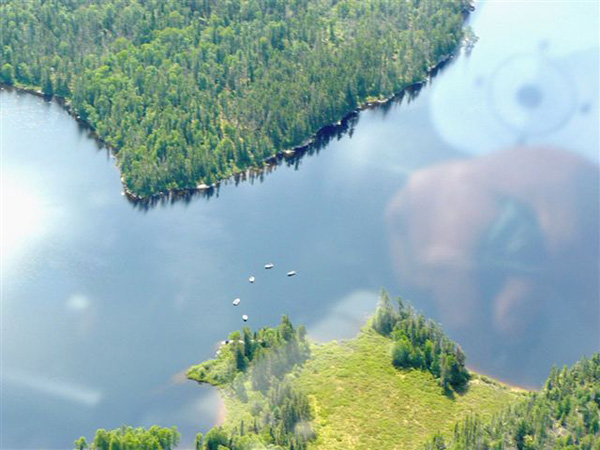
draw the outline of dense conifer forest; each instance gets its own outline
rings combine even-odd
[[[157,426],[153,426],[148,429],[125,426],[112,430],[98,429],[92,441],[88,443],[86,437],[81,437],[75,441],[75,449],[78,450],[151,450],[170,450],[176,448],[180,441],[180,434],[175,427],[171,428],[164,428]]]
[[[115,150],[127,191],[145,197],[162,192],[208,185],[239,171],[264,165],[264,161],[280,151],[302,145],[324,126],[334,122],[366,102],[386,98],[412,84],[425,79],[428,71],[454,51],[461,37],[464,17],[470,6],[467,0],[422,1],[368,0],[4,0],[0,5],[0,80],[3,84],[40,90],[45,94],[65,97],[72,112],[93,127],[98,136]]]
[[[445,393],[451,394],[453,390],[462,391],[469,381],[470,375],[465,365],[466,357],[460,346],[450,340],[444,333],[441,327],[432,320],[427,320],[422,314],[418,314],[410,305],[405,305],[401,298],[397,298],[397,307],[393,304],[388,294],[384,291],[374,317],[372,325],[374,329],[382,335],[391,337],[394,342],[391,353],[392,364],[399,368],[411,368],[427,370],[437,377]]]
[[[485,422],[474,416],[457,425],[452,440],[439,435],[435,436],[427,447],[428,450],[444,450],[491,449],[506,450],[511,449],[526,450],[551,449],[596,450],[600,449],[600,354],[595,354],[591,359],[583,358],[571,368],[553,369],[541,392],[532,394],[526,401],[517,404]]]

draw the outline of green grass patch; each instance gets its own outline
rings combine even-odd
[[[392,340],[377,334],[368,323],[357,337],[344,341],[334,341],[324,344],[311,343],[311,358],[289,375],[295,385],[308,395],[315,417],[312,424],[318,438],[310,444],[310,448],[327,450],[332,449],[408,449],[421,448],[438,431],[450,438],[456,424],[473,412],[485,420],[508,405],[525,397],[526,391],[511,387],[485,376],[471,372],[472,378],[465,393],[451,397],[444,394],[438,380],[428,372],[419,370],[397,370],[391,363]],[[243,420],[246,431],[252,428],[257,408],[264,408],[266,403],[264,395],[252,390],[250,381],[245,381],[247,400],[243,401],[235,393],[231,383],[220,387],[227,412],[224,428],[230,432],[237,433]]]
[[[325,449],[405,449],[420,448],[433,433],[440,432],[450,436],[456,423],[471,413],[476,413],[483,418],[487,418],[512,402],[523,397],[524,391],[495,382],[485,382],[475,373],[465,394],[451,398],[443,394],[438,382],[430,373],[418,370],[399,371],[392,366],[390,353],[392,342],[366,326],[356,338],[346,341],[325,343],[321,345],[313,344],[312,356],[295,374],[295,383],[309,395],[315,413],[314,428],[317,434],[317,439],[310,448]],[[228,406],[233,416],[237,416],[237,406],[229,401]]]

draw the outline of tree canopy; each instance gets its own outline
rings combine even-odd
[[[89,446],[85,437],[80,437],[75,443],[75,448],[78,450],[90,449],[88,450],[171,450],[177,447],[180,441],[180,435],[176,427],[168,428],[159,427],[155,425],[148,429],[125,426],[113,430],[97,429],[93,440]]]
[[[274,448],[304,450],[314,436],[309,423],[313,416],[307,395],[299,390],[288,376],[294,368],[303,364],[311,354],[304,326],[295,328],[287,316],[283,316],[280,324],[276,327],[265,327],[253,333],[249,327],[233,332],[221,347],[216,359],[210,360],[190,368],[187,373],[188,378],[203,383],[210,383],[228,391],[242,402],[248,404],[252,397],[252,422],[245,424],[243,420],[232,429],[227,430],[221,427],[215,427],[207,433],[204,439],[204,449],[217,449],[221,447],[233,450],[242,450],[270,445]]]
[[[200,184],[209,185],[236,172],[263,165],[265,160],[281,151],[301,145],[322,128],[370,100],[385,98],[426,77],[427,71],[451,54],[461,38],[464,15],[469,7],[467,0],[422,1],[352,0],[7,0],[0,3],[0,82],[10,85],[38,89],[49,95],[63,96],[74,114],[85,120],[116,153],[127,190],[141,197],[171,190],[194,188]]]
[[[484,422],[474,415],[456,426],[453,438],[448,441],[439,435],[435,436],[427,446],[428,450],[498,449],[539,450],[547,449],[600,450],[600,354],[595,354],[591,359],[583,358],[570,369],[565,367],[561,370],[553,368],[541,392],[532,394],[524,401],[493,417],[491,421]]]
[[[450,393],[454,390],[460,391],[465,389],[470,377],[469,373],[465,365],[466,357],[460,346],[449,339],[438,324],[418,313],[411,307],[405,304],[401,298],[397,298],[397,307],[393,304],[387,292],[382,291],[380,302],[373,319],[372,326],[379,333],[385,336],[390,336],[394,342],[392,349],[392,363],[395,367],[405,369],[411,368],[427,370],[440,380],[441,385],[446,393]]]

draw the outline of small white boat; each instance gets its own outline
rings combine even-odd
[[[250,276],[249,278],[249,282],[252,283],[256,282],[255,281],[255,277],[254,276]]]
[[[245,323],[248,319],[248,316],[246,315],[242,315],[242,318]]]
[[[264,268],[267,269],[271,269],[275,266],[273,265],[275,264],[269,263],[265,265]]]
[[[289,271],[287,274],[288,277],[291,277],[296,275],[296,271]]]
[[[237,298],[232,302],[233,306],[238,306],[240,304],[241,300],[240,298]]]

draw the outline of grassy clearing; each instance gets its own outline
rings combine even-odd
[[[436,430],[450,435],[456,422],[472,412],[485,418],[523,395],[523,391],[509,387],[493,381],[486,381],[474,373],[467,392],[452,399],[443,395],[437,382],[430,373],[415,370],[399,371],[392,366],[390,358],[390,341],[374,332],[370,327],[366,327],[359,336],[351,340],[313,346],[311,359],[295,375],[297,384],[309,394],[316,414],[314,426],[318,439],[311,447],[322,449],[404,449],[419,448]]]
[[[291,375],[299,388],[305,391],[310,398],[315,415],[313,426],[318,438],[311,444],[311,448],[326,450],[353,449],[409,449],[420,448],[437,430],[451,436],[455,424],[472,412],[485,418],[525,395],[525,391],[507,386],[491,379],[474,374],[466,393],[450,398],[444,395],[437,381],[430,373],[417,370],[399,371],[392,366],[390,356],[391,341],[373,331],[369,325],[353,340],[311,345],[312,357]],[[248,401],[243,402],[234,393],[231,386],[221,387],[227,411],[225,427],[229,432],[239,429],[242,419],[246,430],[252,427],[254,420],[252,408],[264,404],[264,395],[251,390],[250,383],[245,382]]]

